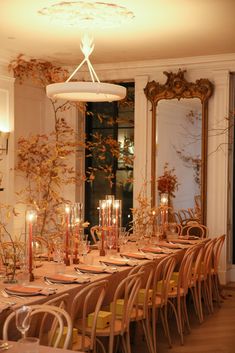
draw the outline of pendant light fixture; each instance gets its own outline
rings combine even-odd
[[[54,100],[61,99],[70,101],[91,102],[108,102],[120,100],[126,97],[126,88],[122,86],[114,84],[100,82],[100,81],[89,59],[89,55],[90,56],[94,49],[94,44],[92,39],[88,36],[83,36],[80,47],[83,54],[84,58],[78,66],[66,81],[62,83],[57,83],[51,84],[46,87],[47,96]],[[89,72],[92,81],[70,81],[78,71],[86,62]]]

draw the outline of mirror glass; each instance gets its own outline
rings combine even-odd
[[[156,177],[163,175],[165,163],[168,163],[170,169],[174,168],[179,184],[178,190],[175,193],[175,198],[171,201],[175,210],[186,209],[195,207],[195,201],[201,194],[201,159],[202,123],[202,106],[201,101],[197,98],[183,99],[159,100],[156,111],[157,120],[156,125]]]

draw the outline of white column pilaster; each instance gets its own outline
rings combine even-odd
[[[148,81],[149,76],[146,75],[141,76],[135,76],[135,119],[134,138],[135,148],[134,171],[134,180],[133,203],[135,208],[137,203],[136,199],[144,183],[148,178],[148,164],[151,160],[150,155],[148,159],[148,147],[149,143],[148,138],[148,106],[146,97],[144,93],[144,89]]]

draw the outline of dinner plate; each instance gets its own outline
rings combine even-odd
[[[119,258],[112,258],[108,259],[100,260],[100,262],[106,264],[106,265],[119,266],[133,266],[137,265],[137,262],[133,260],[129,259],[122,258],[118,257]]]
[[[171,250],[167,249],[164,249],[157,246],[158,247],[150,247],[142,248],[141,250],[144,252],[148,252],[156,254],[166,254],[171,253]]]
[[[58,275],[49,276],[45,276],[44,279],[49,281],[53,283],[64,284],[74,284],[78,283],[79,284],[86,283],[90,281],[89,279],[80,279],[77,277],[73,275],[66,275],[56,274]]]
[[[140,253],[137,252],[133,253],[121,253],[120,256],[122,256],[133,259],[139,260],[143,260],[148,259],[147,255]]]
[[[42,290],[42,289],[34,287],[26,287],[18,285],[17,286],[13,286],[4,288],[5,292],[10,295],[28,296],[35,296],[39,295]]]
[[[103,266],[95,265],[97,266],[79,264],[76,268],[75,266],[75,270],[78,270],[83,273],[89,273],[100,274],[105,272],[105,267]]]

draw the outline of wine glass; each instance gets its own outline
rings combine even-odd
[[[113,249],[114,243],[114,236],[110,234],[109,234],[106,239],[106,242],[107,246],[111,252],[112,247]]]
[[[29,329],[30,325],[30,319],[31,307],[29,306],[23,305],[22,307],[16,310],[16,325],[17,329],[21,332],[22,336],[22,338],[24,338],[26,337],[26,333]]]

